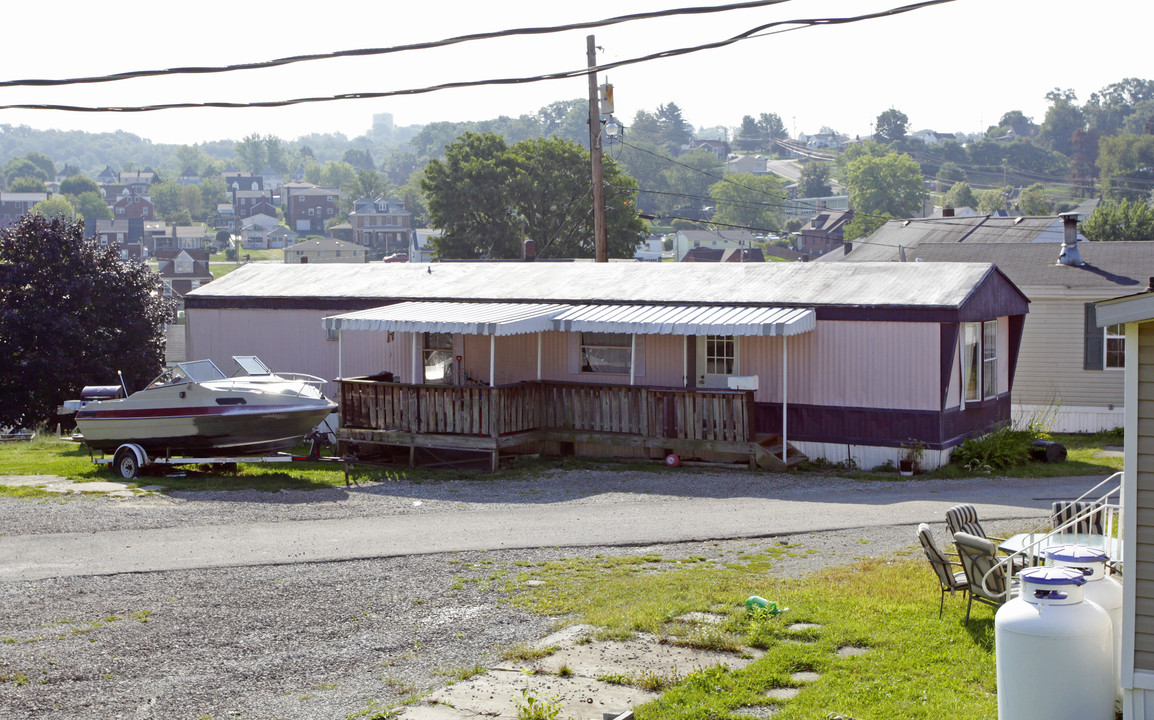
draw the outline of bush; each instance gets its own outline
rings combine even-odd
[[[1030,449],[1034,441],[1045,435],[1035,426],[1030,426],[1025,429],[1018,429],[1007,425],[983,436],[966,440],[952,452],[951,461],[962,465],[968,470],[975,471],[990,472],[1023,465],[1030,460]]]

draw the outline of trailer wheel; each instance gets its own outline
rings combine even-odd
[[[139,473],[140,467],[138,459],[135,453],[129,448],[122,448],[116,452],[114,459],[114,468],[122,478],[129,480],[135,479]]]

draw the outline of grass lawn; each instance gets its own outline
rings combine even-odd
[[[253,464],[240,463],[236,469],[227,472],[207,466],[170,468],[173,473],[184,473],[185,477],[168,477],[162,472],[138,478],[140,485],[159,485],[172,489],[314,489],[345,484],[343,465],[330,463]],[[93,464],[86,446],[49,435],[41,435],[31,442],[0,443],[0,474],[24,475],[41,474],[58,475],[78,481],[108,480],[118,477],[108,468]],[[1086,475],[1109,475],[1122,469],[1122,457],[1098,456],[1104,446],[1122,445],[1119,433],[1102,433],[1093,435],[1054,435],[1053,439],[1067,446],[1068,454],[1065,463],[1032,462],[992,473],[1000,477],[1056,477]],[[470,477],[492,481],[522,479],[552,468],[573,468],[585,464],[602,468],[606,462],[568,458],[535,460],[519,462],[494,474],[472,470],[445,471],[403,467],[350,466],[350,478],[358,480],[395,479],[437,480]],[[905,480],[894,470],[863,470],[838,464],[818,462],[809,464],[809,470],[798,471],[886,481]],[[973,477],[974,473],[952,463],[934,471],[917,475],[918,479]],[[660,463],[638,461],[627,464],[630,470],[670,471]],[[674,472],[696,472],[696,468],[682,468]],[[304,455],[308,448],[300,447],[296,451]]]
[[[777,720],[824,718],[831,712],[858,718],[991,718],[997,715],[996,674],[993,647],[993,608],[975,607],[968,627],[963,625],[964,605],[960,597],[947,597],[944,617],[938,618],[939,589],[926,561],[913,556],[862,561],[797,580],[774,579],[770,573],[776,556],[799,550],[793,546],[772,545],[763,552],[722,561],[699,559],[672,561],[657,557],[608,557],[544,563],[526,569],[517,579],[514,603],[530,611],[600,626],[605,637],[623,637],[638,631],[655,633],[668,642],[722,650],[752,647],[765,651],[763,656],[742,669],[711,668],[691,670],[656,684],[653,678],[636,678],[627,684],[662,685],[662,697],[635,709],[638,720],[716,720],[772,716]],[[690,610],[724,614],[724,623],[704,630],[672,621]],[[745,611],[744,599],[756,593],[790,609],[778,615],[753,616]],[[780,688],[799,688],[799,694],[787,700],[775,699],[766,694]],[[820,678],[801,684],[790,676],[799,672],[816,672]],[[545,580],[545,585],[526,589],[526,580]],[[817,626],[798,630],[790,627],[801,622]],[[862,654],[843,654],[848,647]]]

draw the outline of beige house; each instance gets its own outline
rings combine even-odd
[[[284,262],[290,264],[325,263],[366,263],[366,248],[356,244],[330,238],[313,238],[284,249]]]
[[[1125,342],[1125,473],[1122,485],[1122,529],[1125,570],[1123,574],[1123,618],[1121,684],[1124,692],[1123,717],[1129,720],[1144,720],[1154,717],[1154,565],[1149,562],[1154,556],[1154,293],[1148,285],[1145,292],[1102,302],[1096,304],[1096,322],[1100,327],[1123,326]]]

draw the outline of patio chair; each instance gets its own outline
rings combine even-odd
[[[952,535],[962,532],[982,538],[990,539],[1001,542],[1005,538],[992,537],[987,535],[978,518],[976,510],[971,504],[958,504],[946,510],[946,524]]]
[[[1006,568],[1008,564],[999,561],[997,546],[991,540],[963,532],[957,532],[954,537],[959,556],[967,582],[969,595],[965,622],[967,625],[973,601],[977,601],[997,608],[1009,599],[1013,581],[1007,578]]]
[[[1069,532],[1105,535],[1103,517],[1106,509],[1100,504],[1091,502],[1057,501],[1052,503],[1051,526],[1053,530]]]
[[[924,523],[918,525],[918,537],[927,558],[939,581],[941,592],[939,611],[939,618],[941,618],[944,610],[944,598],[947,591],[952,595],[957,591],[961,591],[965,595],[968,590],[968,582],[959,562],[952,561],[937,547],[930,527]]]

